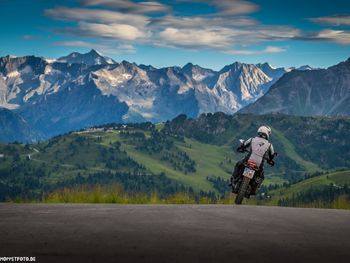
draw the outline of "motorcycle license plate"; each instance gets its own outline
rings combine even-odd
[[[246,178],[252,179],[254,176],[255,171],[248,168],[245,168],[244,173],[243,171],[243,176],[248,177]]]

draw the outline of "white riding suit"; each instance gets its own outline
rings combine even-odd
[[[269,141],[262,137],[255,137],[247,140],[241,145],[240,150],[248,150],[248,155],[243,159],[238,162],[237,163],[233,172],[231,182],[234,184],[238,182],[242,174],[245,167],[244,164],[248,161],[255,162],[259,168],[259,170],[255,178],[256,182],[256,187],[260,186],[264,178],[263,165],[265,159],[269,162],[273,161],[274,156],[275,154],[273,146]]]
[[[245,141],[242,146],[244,149],[249,151],[249,153],[246,157],[245,159],[248,158],[247,161],[255,162],[256,163],[258,167],[262,167],[264,160],[272,160],[274,156],[274,150],[273,146],[269,141],[264,138],[260,137],[254,137],[256,138],[251,138]]]

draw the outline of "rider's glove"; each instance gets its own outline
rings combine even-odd
[[[238,153],[239,152],[243,153],[245,151],[243,147],[241,146],[236,149]]]

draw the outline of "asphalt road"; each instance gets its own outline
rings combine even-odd
[[[350,211],[267,207],[216,205],[69,205],[34,204],[26,205],[0,204],[0,258],[6,256],[36,256],[36,262],[224,262],[294,262],[350,262]]]

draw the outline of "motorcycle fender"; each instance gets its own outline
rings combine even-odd
[[[243,173],[243,176],[248,177],[246,178],[252,179],[254,177],[255,171],[251,169],[247,168],[246,167]]]

